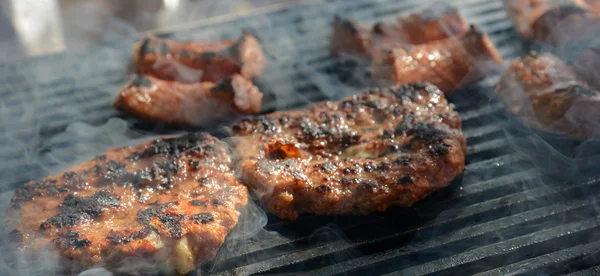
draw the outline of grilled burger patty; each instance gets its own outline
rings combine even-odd
[[[232,139],[240,159],[242,174],[242,181],[260,196],[265,209],[281,218],[295,220],[300,213],[313,213],[321,215],[332,215],[356,213],[363,214],[375,211],[384,211],[391,205],[409,206],[446,185],[464,170],[466,142],[460,130],[461,124],[459,116],[447,102],[442,92],[434,86],[426,83],[415,83],[383,89],[376,89],[334,102],[323,102],[309,109],[287,112],[277,112],[260,117],[241,121],[232,127],[235,135]]]
[[[586,137],[592,134],[600,121],[600,93],[588,87],[587,83],[580,80],[569,66],[555,56],[549,53],[539,54],[532,52],[528,56],[515,59],[502,75],[496,90],[498,97],[506,103],[506,108],[515,115],[521,118],[526,125],[544,131],[570,135],[576,137]]]
[[[238,74],[227,77],[216,83],[210,82],[193,83],[189,84],[163,80],[150,76],[139,76],[122,88],[113,104],[115,108],[150,121],[156,121],[183,126],[198,126],[241,113],[250,114],[259,112],[262,102],[262,94],[252,82]]]
[[[250,32],[244,32],[238,40],[226,40],[218,42],[180,42],[152,37],[145,38],[139,44],[134,47],[134,63],[138,74],[153,76],[165,80],[177,81],[183,83],[193,83],[202,81],[217,82],[224,78],[235,74],[239,74],[249,79],[259,76],[267,66],[267,59],[260,43]]]
[[[11,236],[15,237],[22,251],[31,252],[46,248],[56,251],[67,259],[71,260],[82,269],[101,264],[118,266],[120,261],[128,257],[141,257],[155,260],[169,272],[187,273],[203,262],[213,258],[227,235],[237,223],[242,208],[247,204],[247,188],[236,179],[230,169],[230,154],[224,143],[205,133],[194,133],[175,138],[165,138],[133,147],[110,149],[104,154],[56,176],[48,177],[39,182],[30,182],[16,192],[7,211],[7,223],[12,229]]]

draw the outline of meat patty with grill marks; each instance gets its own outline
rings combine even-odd
[[[231,128],[235,135],[232,140],[239,155],[243,182],[259,195],[265,209],[281,218],[294,220],[302,213],[314,213],[319,215],[360,214],[386,210],[390,206],[409,206],[433,192],[447,185],[464,170],[465,162],[466,141],[460,129],[461,123],[459,116],[447,102],[442,92],[433,85],[424,83],[415,83],[383,89],[376,89],[334,102],[324,102],[308,109],[285,112],[277,112],[260,117],[240,121]]]
[[[205,133],[194,133],[175,138],[165,138],[136,146],[112,149],[89,161],[78,165],[59,175],[28,183],[17,190],[6,213],[7,225],[13,229],[11,234],[23,252],[30,253],[47,248],[58,253],[75,264],[77,270],[99,265],[118,267],[123,259],[130,257],[138,257],[156,261],[168,272],[187,273],[203,262],[212,259],[228,234],[237,223],[241,210],[247,203],[247,188],[236,179],[230,169],[230,153],[224,143]]]
[[[235,74],[216,83],[210,82],[193,83],[189,84],[163,80],[150,76],[139,76],[122,88],[113,104],[115,108],[150,121],[156,121],[183,126],[197,126],[224,119],[241,113],[246,114],[251,114],[259,112],[262,104],[262,94],[257,87],[253,85],[251,81],[238,74]]]
[[[138,74],[153,76],[165,80],[177,81],[183,83],[192,83],[204,81],[217,82],[224,78],[235,74],[239,74],[249,79],[256,77],[262,74],[267,65],[267,59],[260,43],[251,33],[244,31],[241,37],[236,40],[225,40],[218,42],[181,42],[153,37],[144,38],[140,43],[134,46],[134,66]]]

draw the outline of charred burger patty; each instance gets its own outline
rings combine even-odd
[[[296,219],[300,213],[313,213],[321,215],[333,215],[357,213],[364,214],[375,211],[384,211],[391,205],[409,206],[446,185],[464,170],[466,142],[460,129],[461,125],[459,116],[447,102],[442,92],[434,86],[425,82],[374,90],[349,97],[337,102],[324,102],[308,109],[288,112],[277,112],[257,118],[244,120],[233,126],[234,137],[233,141],[241,162],[242,181],[259,195],[266,210],[284,219]]]
[[[236,224],[240,215],[240,211],[247,203],[247,189],[234,176],[230,169],[230,155],[224,143],[205,133],[195,133],[176,138],[163,139],[133,147],[111,149],[104,154],[56,176],[51,176],[39,182],[30,182],[17,190],[7,211],[7,222],[22,251],[31,252],[48,248],[71,260],[82,269],[97,265],[118,266],[120,261],[129,257],[140,257],[155,260],[168,271],[187,273],[203,262],[213,258],[228,234]]]

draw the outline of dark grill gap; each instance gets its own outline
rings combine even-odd
[[[277,231],[281,236],[259,241],[251,239],[241,250],[219,263],[212,272],[224,274],[278,273],[301,272],[312,275],[405,273],[409,275],[436,273],[444,275],[481,273],[485,275],[574,273],[570,275],[600,275],[599,231],[600,219],[597,207],[600,200],[600,179],[593,178],[561,184],[541,172],[524,157],[511,150],[502,130],[510,123],[501,104],[489,100],[498,76],[494,76],[450,98],[463,118],[464,132],[468,140],[467,169],[462,177],[448,187],[409,209],[392,208],[387,212],[365,216],[327,217],[302,216],[297,222],[284,222],[269,216],[268,230]],[[109,107],[116,92],[126,80],[126,65],[134,39],[124,39],[82,51],[36,58],[30,60],[0,64],[0,96],[3,100],[0,124],[0,157],[11,161],[0,164],[1,192],[11,190],[28,180],[41,178],[45,173],[41,165],[27,157],[32,154],[41,155],[50,150],[70,147],[77,142],[70,137],[49,141],[52,136],[64,131],[68,124],[77,121],[100,124],[120,115]],[[326,49],[330,21],[336,13],[364,22],[393,19],[397,15],[435,2],[431,0],[414,1],[318,0],[266,14],[255,15],[230,21],[178,30],[164,34],[176,39],[211,39],[237,36],[240,26],[251,26],[258,34],[272,57],[269,70],[259,81],[267,95],[265,111],[299,107],[313,101],[339,97],[367,83],[346,83],[350,77],[338,75],[340,60],[330,57]],[[520,43],[504,13],[501,0],[454,0],[468,20],[485,30],[508,62],[521,52]],[[314,84],[310,74],[315,71],[330,73],[325,86]],[[37,80],[35,71],[50,69],[56,74]],[[30,145],[27,141],[36,136],[44,137],[39,145]],[[286,43],[294,45],[293,52],[287,53],[279,48]],[[286,100],[276,96],[274,91],[296,96]],[[348,69],[350,75],[365,65],[359,63]],[[24,114],[25,110],[37,110],[35,114]],[[207,270],[212,264],[207,264],[200,269]]]

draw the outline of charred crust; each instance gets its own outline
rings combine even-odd
[[[406,135],[410,130],[411,129],[411,125],[416,118],[416,115],[412,114],[409,114],[404,117],[402,122],[397,126],[394,132],[394,134],[399,135]]]
[[[370,180],[364,180],[358,187],[358,189],[362,189],[364,190],[377,188],[378,187],[378,183],[374,181]]]
[[[373,166],[373,165],[369,163],[365,163],[363,166],[365,171],[367,172],[371,172],[375,170],[375,166]]]
[[[40,182],[35,181],[27,183],[24,187],[16,190],[11,202],[11,206],[15,209],[21,208],[24,203],[30,201],[36,197],[50,196],[54,196],[69,192],[69,188],[56,185],[58,180],[52,179],[47,179]]]
[[[203,177],[199,179],[199,183],[202,185],[206,185],[209,184],[209,179],[207,177]]]
[[[127,244],[138,239],[142,239],[146,237],[152,231],[152,227],[145,226],[139,231],[135,231],[132,233],[120,232],[122,233],[116,232],[111,230],[111,231],[107,237],[107,241],[108,239],[113,245],[126,244]]]
[[[317,192],[324,194],[329,192],[332,191],[331,187],[330,187],[326,185],[320,185],[315,188]]]
[[[448,137],[449,133],[439,128],[434,124],[431,123],[429,124],[423,122],[419,122],[412,128],[407,132],[407,135],[413,135],[415,139],[424,141],[428,145],[432,145]]]
[[[414,183],[412,178],[410,174],[408,174],[399,179],[399,184],[412,184]]]
[[[138,158],[147,158],[162,154],[174,156],[178,156],[184,152],[201,145],[205,142],[212,140],[209,135],[203,132],[197,132],[184,135],[179,137],[166,139],[162,139],[155,141],[152,145],[145,149],[142,153],[138,153],[134,155]]]
[[[119,203],[115,196],[108,191],[100,191],[89,197],[76,197],[71,194],[66,197],[60,207],[61,210],[59,214],[43,222],[40,227],[42,229],[47,229],[51,227],[61,228],[67,226],[74,226],[79,222],[95,218],[100,216],[105,208],[110,207],[118,207]]]
[[[158,216],[159,221],[168,229],[171,236],[172,237],[178,239],[182,238],[183,236],[182,226],[182,222],[185,218],[185,216],[181,214],[173,213],[167,213]]]
[[[407,157],[398,157],[394,162],[395,164],[405,166],[410,166],[410,159]]]
[[[382,162],[379,166],[378,169],[381,171],[387,171],[391,169],[391,165],[390,164],[386,162]]]
[[[160,204],[156,204],[149,208],[142,210],[138,211],[137,218],[138,221],[143,224],[148,226],[152,226],[150,224],[153,218],[157,217],[162,213],[166,211],[173,203],[174,202],[167,202],[169,203]]]
[[[188,162],[191,168],[195,170],[199,169],[201,167],[201,163],[199,161],[195,160],[189,160],[189,162]]]
[[[214,221],[214,215],[211,213],[205,212],[207,213],[201,213],[193,215],[188,219],[192,220],[194,222],[202,224],[206,224],[210,223]]]
[[[59,233],[59,237],[53,239],[54,244],[59,248],[64,249],[73,248],[78,249],[90,246],[91,245],[91,241],[87,239],[81,237],[81,233],[71,230]]]
[[[437,143],[439,144],[431,145],[430,144],[429,149],[432,154],[437,155],[444,155],[448,154],[450,150],[450,146],[444,143]]]
[[[210,202],[215,206],[223,205],[226,202],[222,199],[218,198],[219,199],[214,199]]]

